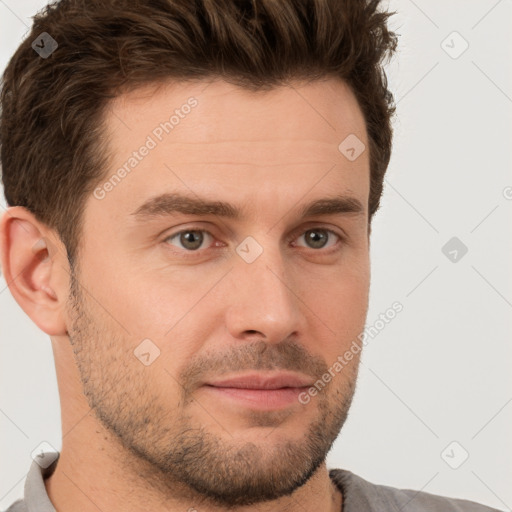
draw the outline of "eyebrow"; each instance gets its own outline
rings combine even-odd
[[[176,193],[164,193],[149,199],[141,205],[131,214],[140,222],[168,216],[178,213],[189,215],[203,216],[212,215],[235,220],[241,220],[246,217],[244,209],[224,201],[213,200]],[[332,196],[315,200],[303,206],[300,212],[301,218],[324,215],[343,214],[364,215],[365,209],[362,204],[357,198],[343,195]]]

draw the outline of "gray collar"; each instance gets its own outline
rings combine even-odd
[[[40,465],[34,458],[27,475],[24,488],[24,500],[28,512],[56,512],[56,511],[48,496],[44,483],[44,479],[50,476],[54,471],[57,465],[58,457],[47,467]],[[55,455],[52,453],[43,453],[42,458],[49,456],[53,458]]]

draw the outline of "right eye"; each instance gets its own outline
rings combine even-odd
[[[210,237],[213,238],[210,232],[202,229],[187,229],[176,232],[165,238],[164,242],[176,239],[181,246],[178,246],[179,248],[184,250],[187,252],[191,252],[196,251],[200,249],[205,239],[205,233],[207,234],[206,238]]]

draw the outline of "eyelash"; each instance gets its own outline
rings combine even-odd
[[[312,227],[303,231],[299,236],[300,237],[306,234],[307,232],[316,230],[325,232],[336,236],[339,240],[339,242],[326,249],[322,248],[318,249],[309,249],[316,253],[326,254],[330,254],[340,249],[339,245],[345,242],[346,238],[337,232],[328,228],[322,227]],[[191,232],[197,232],[206,233],[213,238],[216,239],[208,230],[191,227],[171,234],[164,239],[163,242],[173,239],[184,233]],[[179,252],[191,253],[185,257],[193,258],[194,256],[202,254],[209,249],[204,249],[190,250],[177,248]],[[287,243],[294,240],[297,238],[295,235],[287,239]]]

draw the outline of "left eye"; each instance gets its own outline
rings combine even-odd
[[[181,245],[179,248],[187,250],[187,252],[199,250],[203,244],[206,238],[213,238],[212,234],[205,230],[200,230],[188,229],[176,233],[166,238],[165,241],[177,239]],[[342,237],[332,230],[321,228],[312,228],[302,233],[298,238],[305,237],[306,243],[313,249],[322,249],[327,246],[329,235],[335,235],[339,240]],[[331,246],[335,244],[336,240],[335,239]]]
[[[312,244],[309,246],[314,249],[322,249],[326,247],[327,241],[329,235],[335,235],[339,240],[342,237],[335,232],[331,230],[323,228],[313,228],[304,232],[299,238],[304,237],[308,244]]]

